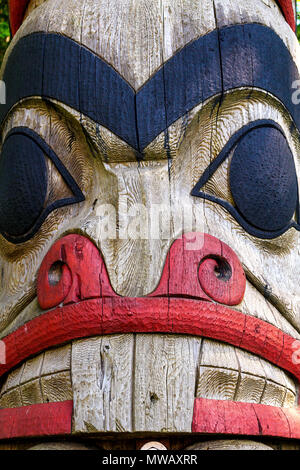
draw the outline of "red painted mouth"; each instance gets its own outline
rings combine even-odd
[[[246,280],[242,266],[236,255],[226,244],[208,234],[190,233],[175,241],[170,249],[158,287],[155,291],[146,297],[132,298],[118,296],[112,289],[104,262],[98,249],[87,238],[77,235],[68,235],[54,244],[44,259],[38,277],[38,300],[42,308],[51,310],[27,323],[4,339],[7,360],[5,365],[0,365],[0,376],[26,359],[51,347],[76,339],[98,335],[132,333],[161,333],[194,335],[218,340],[238,347],[260,356],[294,375],[300,381],[300,367],[293,360],[295,339],[265,321],[244,314],[228,307],[239,304],[242,300],[245,292]],[[59,279],[52,274],[57,273],[58,266]]]
[[[36,318],[4,339],[7,350],[8,364],[0,366],[1,375],[28,357],[39,353],[49,348],[77,338],[117,333],[158,333],[189,334],[216,339],[244,349],[260,356],[291,373],[300,381],[300,368],[292,360],[294,339],[277,328],[263,321],[236,311],[225,306],[192,299],[166,298],[140,298],[130,299],[114,297],[116,298],[93,299],[55,309]],[[195,399],[192,432],[210,435],[219,434],[253,436],[265,436],[300,439],[300,408],[283,409],[271,406],[215,400]],[[36,436],[70,435],[72,431],[72,402],[63,402],[0,410],[0,439]]]
[[[194,335],[218,340],[246,350],[263,358],[294,375],[300,382],[300,367],[293,361],[295,339],[269,323],[234,310],[231,306],[239,304],[244,296],[246,281],[243,269],[237,257],[229,247],[215,238],[208,235],[196,234],[186,234],[181,239],[174,242],[168,255],[160,282],[156,290],[146,297],[132,298],[118,296],[112,289],[103,260],[97,248],[86,238],[76,235],[70,235],[55,243],[44,259],[38,277],[38,299],[42,308],[51,310],[30,321],[4,339],[6,350],[7,363],[0,366],[0,377],[26,359],[47,349],[76,339],[109,334],[136,333],[160,333]],[[194,414],[194,432],[205,432],[197,422]],[[197,404],[204,402],[195,402],[195,414]]]
[[[199,398],[195,399],[193,421],[191,431],[204,435],[241,436],[278,437],[292,439],[300,439],[300,408],[292,408],[286,409],[265,405],[227,401],[213,400]],[[73,401],[41,404],[15,408],[0,410],[0,440],[24,437],[51,436],[63,436],[72,434],[72,421]]]
[[[75,304],[57,308],[34,319],[3,339],[6,346],[7,358],[7,364],[0,366],[0,376],[24,360],[49,348],[76,339],[100,335],[130,333],[155,333],[182,334],[198,336],[214,339],[233,345],[260,356],[292,374],[300,381],[300,369],[293,359],[294,350],[293,345],[296,340],[276,327],[264,321],[231,309],[225,306],[192,299],[176,298],[116,298],[92,299]]]

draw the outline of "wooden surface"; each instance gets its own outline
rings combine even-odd
[[[106,432],[163,432],[191,432],[193,405],[215,400],[234,431],[239,425],[241,413],[258,405],[264,435],[299,439],[296,411],[287,412],[287,422],[280,421],[280,407],[292,408],[296,406],[299,366],[292,361],[295,353],[294,339],[300,339],[299,232],[294,227],[273,238],[244,225],[226,207],[237,205],[229,178],[235,150],[234,146],[217,168],[212,167],[231,140],[258,121],[275,122],[295,164],[298,180],[300,171],[299,106],[292,102],[291,82],[299,77],[299,45],[292,28],[291,2],[280,0],[286,19],[275,0],[130,0],[120,1],[94,0],[34,0],[19,2],[12,28],[16,32],[26,7],[24,23],[16,33],[3,62],[1,74],[10,83],[7,107],[2,107],[2,146],[12,129],[25,126],[35,132],[59,158],[84,195],[84,202],[52,211],[38,231],[24,243],[12,243],[5,234],[0,236],[0,336],[7,346],[8,362],[0,370],[5,375],[0,384],[0,405],[22,416],[24,405],[43,406],[49,401],[61,406],[64,401],[74,400],[73,432],[77,435]],[[48,181],[45,204],[70,196],[72,192],[51,159],[45,156]],[[185,252],[177,239],[187,232],[198,232],[219,241],[208,249]],[[153,220],[145,222],[155,204],[161,204],[162,220],[155,237],[145,235]],[[103,238],[104,206],[113,205],[118,217],[111,222],[112,238]],[[204,426],[208,435],[215,424],[226,434],[220,415],[213,424],[204,405],[196,426]],[[203,188],[209,198],[192,197],[191,192],[208,168],[213,168]],[[250,417],[239,431],[259,436],[256,421]],[[183,206],[190,215],[189,227],[182,227],[180,216]],[[142,220],[134,218],[135,204],[144,205]],[[5,436],[20,435],[20,428],[5,428]],[[139,236],[129,237],[134,226],[140,226]],[[108,80],[95,92],[100,76]],[[226,442],[222,445],[237,448],[243,444]],[[123,222],[129,223],[129,233],[123,233]],[[230,280],[226,279],[229,271],[223,256],[232,270]],[[204,447],[214,447],[210,437]],[[229,411],[232,402],[239,413]],[[265,208],[260,190],[257,197]]]
[[[224,306],[190,299],[163,298],[125,299],[112,298],[91,300],[53,310],[35,319],[4,339],[7,350],[7,364],[0,366],[0,371],[2,375],[23,360],[48,348],[76,338],[82,338],[99,334],[134,333],[168,333],[197,335],[216,339],[236,346],[258,355],[291,373],[299,380],[298,364],[294,359],[295,345],[295,339],[284,333],[279,329],[261,320],[248,316]]]
[[[63,347],[49,351],[33,360],[29,361],[9,375],[0,393],[0,407],[11,408],[50,402],[60,402],[69,399],[74,399],[73,429],[75,433],[88,433],[108,431],[117,432],[145,432],[149,429],[158,432],[190,432],[195,397],[220,400],[225,399],[253,403],[259,403],[281,407],[293,407],[296,403],[296,387],[294,382],[280,369],[259,358],[231,346],[214,341],[195,337],[167,335],[114,335],[74,341],[72,347],[72,359],[70,347]]]
[[[202,443],[195,444],[187,448],[187,450],[234,450],[259,451],[263,450],[268,451],[273,450],[273,448],[269,446],[255,441],[245,440],[233,440],[227,439],[229,440],[207,441]]]
[[[165,203],[169,201],[168,163],[143,165],[138,172],[135,165],[110,166],[109,173],[101,167],[94,168],[94,173],[100,175],[101,184],[96,183],[88,198],[80,218],[76,219],[79,211],[69,209],[64,218],[56,214],[33,243],[21,250],[9,246],[4,242],[2,252],[9,253],[14,262],[8,261],[4,282],[9,287],[1,299],[3,307],[3,325],[8,326],[14,318],[34,296],[34,279],[41,260],[54,239],[69,230],[77,230],[79,226],[102,247],[114,290],[121,294],[140,295],[150,292],[154,288],[170,243],[169,241],[162,241],[116,240],[108,243],[97,239],[97,221],[90,209],[95,199],[107,200],[115,202],[117,194],[112,188],[117,180],[121,192],[128,195],[128,199],[154,201],[153,181],[149,184],[149,173],[155,182],[155,191]],[[216,119],[209,106],[205,112],[205,105],[201,112],[202,133],[191,121],[197,110],[192,112],[188,120],[194,130],[185,134],[186,145],[179,137],[175,124],[170,130],[171,153],[174,157],[171,173],[172,179],[172,194],[184,201],[190,201],[188,195],[192,186],[191,181],[196,181],[206,160],[212,160],[218,147],[245,121],[267,115],[284,124],[284,129],[289,129],[288,117],[277,102],[263,94],[253,95],[253,100],[238,90],[223,102],[218,113],[223,124],[217,132],[210,132]],[[236,250],[257,288],[264,293],[266,278],[272,289],[271,300],[293,324],[297,324],[298,300],[296,287],[291,273],[296,272],[295,259],[297,240],[290,234],[266,246],[252,238],[241,234],[237,225],[207,202],[205,206],[205,218],[200,204],[194,208],[201,220],[206,220],[204,230],[215,235],[226,241]],[[217,9],[220,25],[260,20],[281,35],[295,59],[296,41],[274,5],[263,2],[252,2],[250,6],[242,6],[232,2],[235,18],[228,14],[231,5],[223,2]],[[31,117],[34,105],[27,103],[21,112],[15,111],[15,121],[22,121],[25,115],[30,127],[45,129],[59,148],[64,149],[66,144],[62,136],[68,135],[65,126],[57,128],[59,119],[48,108],[42,114],[39,103],[35,118]],[[213,29],[216,23],[210,24],[207,5],[197,2],[198,8],[203,8],[199,14],[200,19],[205,17],[205,21],[190,22],[189,9],[175,4],[174,8],[178,8],[172,17],[171,26],[177,21],[183,24],[182,29],[190,34],[188,41]],[[48,31],[48,19],[56,8],[66,8],[49,1],[32,11],[22,30],[24,35],[33,30]],[[150,152],[157,159],[165,158],[165,148],[154,143]],[[220,180],[222,172],[214,185],[214,190],[229,193]],[[76,160],[85,155],[90,155],[92,151],[83,148],[76,151]],[[291,266],[284,279],[278,279],[276,273],[284,271],[285,264]],[[119,159],[128,159],[128,149],[124,147]],[[168,42],[175,45],[173,51],[179,49],[174,42],[176,35],[172,34]],[[110,151],[116,148],[115,138],[110,137]],[[22,273],[23,263],[30,268],[24,277]],[[84,41],[93,36],[83,31],[82,36]],[[75,27],[63,31],[71,37]],[[44,121],[44,116],[51,115],[51,124]],[[198,141],[197,134],[204,136],[202,146]],[[182,125],[177,124],[180,138],[183,132]],[[292,137],[288,136],[289,143],[296,150]],[[99,146],[96,152],[100,158],[104,159]],[[205,116],[206,112],[213,117],[206,123]],[[190,25],[204,30],[193,32]],[[88,165],[90,159],[84,158],[84,165]],[[210,148],[213,154],[206,154],[205,150]],[[78,13],[73,4],[70,10]],[[86,23],[93,20],[90,14]],[[92,43],[85,42],[93,50]],[[271,269],[279,264],[278,270]],[[51,125],[55,132],[49,132]],[[285,256],[278,255],[285,250]],[[69,110],[69,120],[73,110]],[[186,169],[182,173],[183,163]],[[137,63],[136,56],[132,58]]]
[[[146,431],[150,428],[154,431],[173,432],[188,432],[193,408],[198,359],[201,345],[201,338],[194,338],[167,336],[163,337],[155,335],[155,336],[138,335],[136,339],[135,352],[134,405],[134,429],[140,431]]]
[[[132,416],[132,393],[134,349],[134,339],[132,335],[110,336],[74,342],[72,349],[72,379],[74,398],[74,432],[108,431],[117,432],[129,432],[133,431]]]
[[[27,361],[8,375],[1,388],[0,393],[0,407],[3,408],[17,407],[45,403],[51,403],[72,400],[73,396],[71,377],[71,345],[61,347],[49,350]]]
[[[193,431],[201,433],[224,434],[233,434],[249,436],[272,436],[299,439],[300,434],[299,425],[299,409],[279,409],[275,407],[263,405],[255,405],[247,403],[232,402],[224,400],[222,401],[211,401],[203,399],[195,399],[195,405],[193,423]]]

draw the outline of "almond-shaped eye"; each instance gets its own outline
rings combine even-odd
[[[230,213],[249,234],[262,239],[273,239],[283,234],[292,227],[300,231],[299,191],[294,158],[282,128],[272,120],[259,120],[250,123],[242,128],[232,136],[220,153],[207,168],[196,185],[191,192],[192,196],[209,200],[220,205]],[[233,204],[232,203],[204,190],[206,184],[214,175],[217,170],[223,163],[229,157],[229,166],[228,170],[229,176],[228,187],[231,193]]]
[[[8,134],[3,144],[0,159],[0,233],[9,241],[16,244],[29,240],[35,235],[50,212],[58,208],[84,200],[84,196],[75,181],[53,151],[40,136],[26,128],[16,128]],[[63,178],[71,196],[53,201],[47,201],[48,187],[48,171],[47,158]]]
[[[248,223],[259,229],[266,231],[277,231],[282,229],[290,223],[296,211],[298,199],[298,188],[296,170],[293,155],[283,134],[277,129],[273,127],[261,127],[250,131],[240,139],[234,151],[230,166],[230,187],[233,199],[238,210]]]
[[[47,171],[45,159],[43,152],[30,138],[24,135],[15,135],[7,139],[3,144],[0,162],[0,231],[18,237],[29,231],[43,211],[47,190]]]

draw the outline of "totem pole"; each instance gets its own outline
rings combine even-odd
[[[300,100],[299,47],[295,33],[294,1],[290,0],[10,0],[10,21],[14,37],[3,62],[1,77],[6,87],[6,103],[0,105],[1,135],[0,181],[0,449],[100,448],[107,449],[165,448],[170,449],[300,449],[300,412],[297,401],[300,372],[300,235],[298,178],[300,170]]]

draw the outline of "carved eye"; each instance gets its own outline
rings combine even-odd
[[[15,244],[24,242],[33,237],[49,214],[57,208],[83,201],[84,197],[75,181],[50,147],[34,132],[26,128],[14,128],[7,136],[3,144],[0,160],[0,233],[8,240]],[[61,194],[55,195],[55,185],[51,180],[55,173],[63,179],[66,190]]]
[[[293,155],[282,130],[275,122],[264,120],[249,124],[233,136],[217,158],[204,173],[192,192],[193,196],[201,197],[218,203],[228,210],[231,214],[247,232],[259,238],[272,239],[286,232],[289,228],[293,227],[300,231],[299,220],[299,200],[297,176]],[[228,202],[209,194],[200,191],[203,186],[222,163],[228,157],[231,152],[231,161],[229,167],[229,179],[231,195],[234,202],[234,206]],[[297,221],[293,220],[296,215]]]
[[[262,230],[271,231],[281,230],[289,224],[294,215],[298,199],[297,178],[293,156],[285,138],[280,131],[270,126],[253,130],[245,135],[238,143],[233,155],[230,167],[230,187],[233,198],[239,211],[250,224]]]

